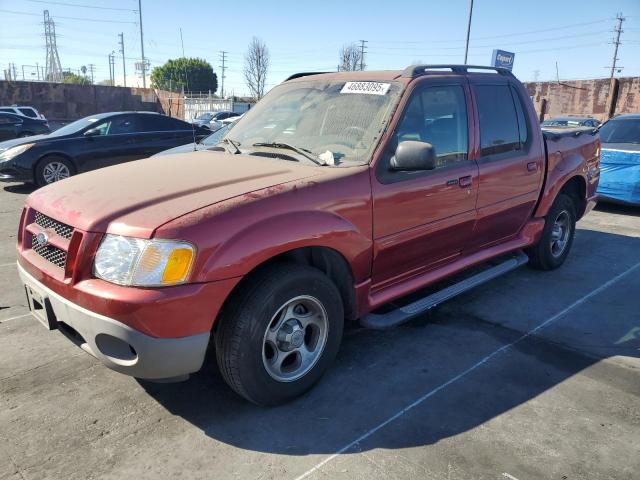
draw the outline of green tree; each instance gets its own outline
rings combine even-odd
[[[68,84],[78,84],[87,85],[91,84],[90,78],[83,75],[79,75],[69,72],[63,72],[63,83]]]
[[[151,77],[152,87],[164,90],[179,92],[184,87],[184,92],[206,92],[210,91],[213,93],[217,90],[218,84],[217,76],[213,71],[212,67],[206,60],[195,58],[185,58],[181,58],[168,60],[163,66],[156,67],[152,70]]]

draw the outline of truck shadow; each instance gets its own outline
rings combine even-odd
[[[537,272],[525,267],[436,308],[433,312],[396,329],[380,332],[351,327],[346,330],[342,348],[334,365],[317,386],[302,397],[286,405],[270,409],[253,406],[232,392],[221,379],[211,355],[204,369],[183,384],[156,384],[140,381],[144,389],[171,413],[183,417],[211,438],[247,450],[290,455],[331,454],[413,404],[401,418],[355,446],[355,450],[402,448],[429,445],[475,428],[531,400],[590,367],[617,369],[615,365],[599,361],[615,355],[640,358],[640,314],[628,299],[640,296],[640,267],[598,295],[598,303],[578,306],[548,327],[523,338],[524,334],[640,261],[640,239],[580,229],[570,260],[557,272]],[[613,389],[617,386],[640,393],[637,378],[628,372],[602,375]],[[612,263],[614,258],[625,258],[624,265]]]

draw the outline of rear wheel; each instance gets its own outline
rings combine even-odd
[[[546,270],[551,270],[557,268],[563,264],[567,257],[571,248],[575,234],[576,215],[574,202],[571,197],[565,194],[559,194],[550,210],[545,218],[545,226],[541,237],[538,244],[526,250],[530,260],[530,265],[537,269]]]
[[[227,382],[236,392],[252,402],[261,405],[276,405],[291,399],[305,392],[318,380],[336,356],[341,341],[344,317],[342,301],[336,286],[320,271],[310,266],[293,264],[281,264],[257,273],[229,300],[219,319],[219,327],[215,335],[216,354],[220,371]]]
[[[35,177],[36,183],[40,186],[44,186],[69,177],[76,173],[72,163],[64,157],[56,156],[47,156],[39,162],[35,170]]]

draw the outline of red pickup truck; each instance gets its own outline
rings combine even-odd
[[[48,328],[55,329],[114,370],[144,379],[181,380],[202,367],[207,351],[214,352],[222,375],[237,393],[257,404],[278,404],[310,389],[335,358],[341,341],[344,322],[358,319],[371,329],[395,326],[463,291],[527,262],[546,271],[562,265],[570,250],[577,220],[594,206],[599,173],[600,139],[591,129],[542,132],[526,90],[509,71],[485,67],[421,65],[398,71],[297,74],[273,89],[233,127],[213,150],[151,158],[80,175],[37,190],[28,197],[18,228],[18,268],[34,315]],[[448,285],[408,304],[401,298],[446,279]]]

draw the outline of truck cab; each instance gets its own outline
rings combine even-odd
[[[255,404],[274,405],[296,397],[315,384],[337,355],[345,322],[358,320],[369,328],[391,328],[476,285],[526,263],[545,271],[560,267],[570,252],[576,221],[595,205],[600,144],[594,130],[542,131],[523,85],[507,69],[450,65],[418,65],[399,71],[297,74],[272,90],[210,150],[153,158],[91,172],[44,187],[28,197],[18,232],[18,267],[33,313],[47,328],[56,329],[110,368],[142,379],[179,380],[200,369],[205,361],[216,361],[229,387]],[[387,304],[446,279],[451,285],[391,310]],[[482,271],[454,280],[471,269]]]

